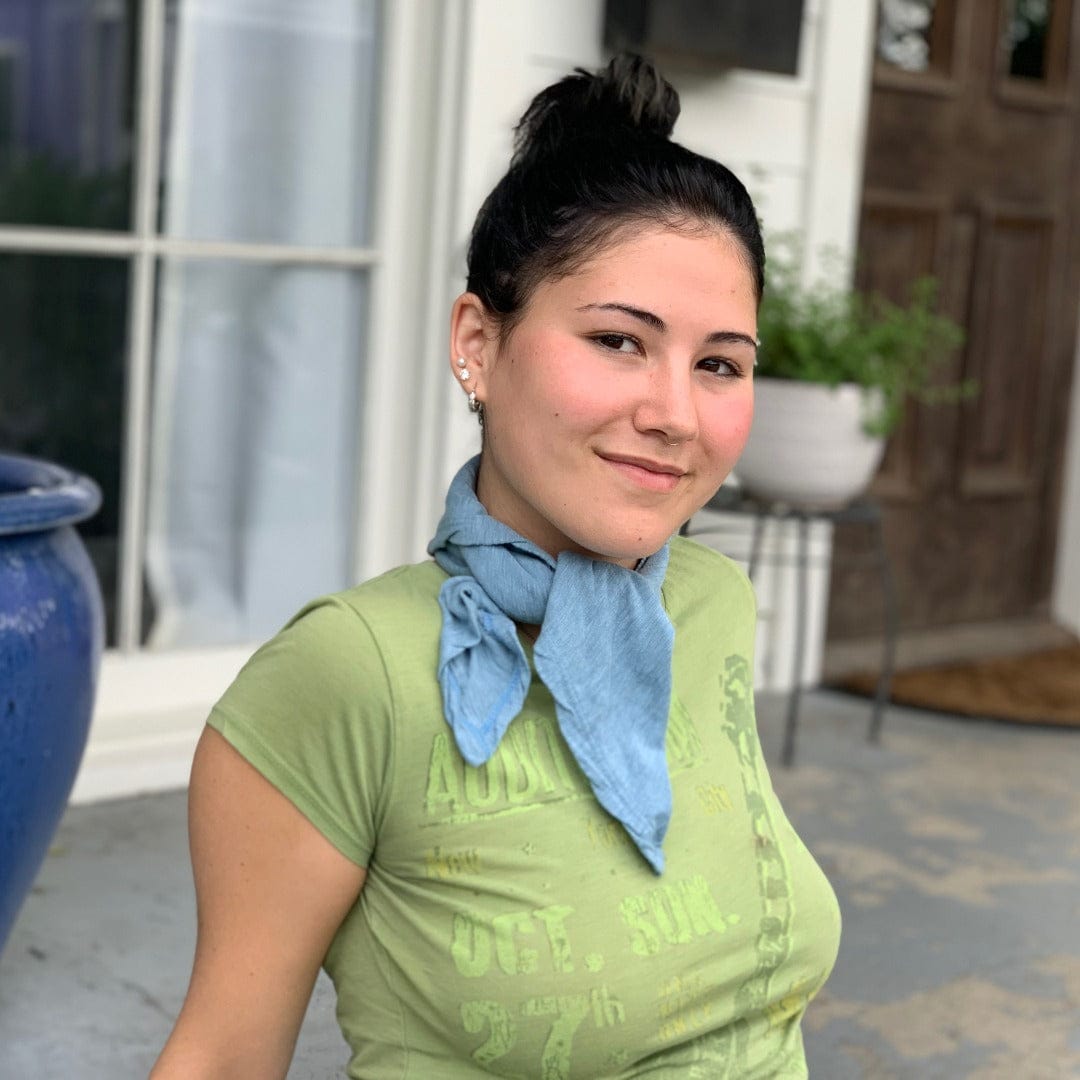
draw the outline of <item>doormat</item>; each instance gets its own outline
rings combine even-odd
[[[1007,657],[900,670],[894,676],[889,699],[894,703],[964,716],[995,719],[1024,723],[1080,727],[1080,644]],[[874,696],[878,673],[858,673],[832,682],[834,688],[866,696]]]

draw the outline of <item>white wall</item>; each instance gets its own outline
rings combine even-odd
[[[664,71],[679,90],[682,106],[674,137],[691,148],[725,162],[748,184],[768,234],[800,230],[811,255],[826,247],[852,254],[856,240],[875,4],[871,0],[807,0],[797,77],[782,76],[738,70],[706,75],[665,66]],[[458,265],[452,269],[454,294],[463,284],[463,252],[476,209],[509,163],[511,129],[534,93],[575,66],[596,67],[602,62],[602,0],[552,0],[542,5],[519,0],[472,0],[461,104],[461,183],[455,227]],[[770,534],[757,582],[760,616],[757,673],[758,688],[785,689],[794,677],[788,658],[793,655],[791,533],[786,526]],[[802,678],[811,683],[818,679],[823,644],[831,535],[826,526],[813,531],[808,644]],[[440,491],[458,465],[478,447],[475,420],[466,412],[462,393],[446,379],[446,424]],[[701,538],[737,557],[747,548],[745,524],[706,516],[694,525],[722,530]],[[442,503],[433,499],[420,532],[429,536]]]

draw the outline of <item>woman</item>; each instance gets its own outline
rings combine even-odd
[[[840,922],[832,890],[780,811],[761,760],[751,699],[754,603],[748,582],[728,560],[672,534],[720,487],[749,432],[764,252],[753,207],[742,185],[723,167],[669,141],[679,99],[648,62],[623,55],[596,77],[580,71],[538,94],[520,123],[512,166],[481,208],[470,243],[467,290],[452,307],[449,365],[483,426],[483,452],[457,475],[427,561],[311,604],[253,658],[214,710],[195,757],[190,794],[191,843],[198,898],[198,941],[190,991],[154,1077],[283,1077],[320,963],[333,977],[353,1077],[805,1077],[799,1019],[834,962]]]

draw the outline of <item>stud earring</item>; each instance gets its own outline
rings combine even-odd
[[[458,367],[465,367],[467,362],[463,356],[459,356],[456,360]]]
[[[459,375],[462,381],[466,381],[470,379],[471,375],[467,369],[460,369]]]

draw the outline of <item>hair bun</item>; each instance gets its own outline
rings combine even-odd
[[[637,54],[623,52],[615,56],[603,71],[591,73],[581,68],[537,94],[528,107],[515,129],[513,165],[520,165],[555,152],[565,140],[618,130],[636,132],[666,139],[670,136],[680,110],[678,94],[657,70],[653,62]]]

